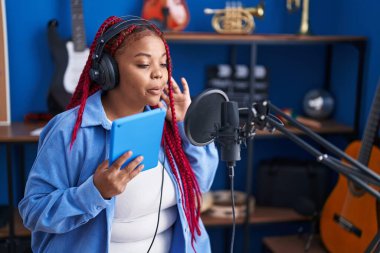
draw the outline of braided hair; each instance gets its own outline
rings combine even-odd
[[[200,213],[201,195],[198,183],[188,159],[183,150],[176,119],[175,107],[174,106],[172,81],[170,77],[172,76],[171,59],[168,45],[165,40],[161,31],[154,25],[139,26],[135,25],[131,25],[108,42],[105,48],[110,55],[114,56],[116,51],[125,45],[126,41],[132,37],[129,35],[140,36],[147,36],[140,32],[149,30],[157,36],[161,38],[165,46],[167,58],[167,62],[169,94],[169,105],[171,109],[172,117],[172,122],[166,120],[164,126],[163,135],[163,139],[165,151],[167,157],[172,171],[179,186],[182,202],[183,209],[188,223],[191,234],[191,243],[195,252],[194,244],[196,233],[199,235],[201,234],[199,223]],[[81,122],[87,98],[102,88],[101,86],[91,80],[89,73],[92,63],[92,57],[96,47],[96,43],[99,37],[108,29],[112,26],[122,21],[120,17],[111,16],[101,25],[90,48],[90,53],[81,75],[76,89],[67,108],[70,109],[79,106],[77,118],[72,133],[70,148],[74,144]]]

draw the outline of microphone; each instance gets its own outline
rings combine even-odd
[[[268,102],[264,101],[260,103],[255,103],[249,108],[238,108],[238,103],[234,101],[229,101],[228,96],[222,91],[218,89],[207,89],[195,98],[190,105],[185,116],[185,133],[191,143],[197,146],[203,146],[215,141],[220,144],[221,156],[221,160],[227,162],[228,167],[234,167],[237,161],[241,160],[240,151],[242,142],[246,143],[247,139],[252,138],[255,134],[256,129],[268,129],[273,130],[268,123],[267,118],[269,111]],[[240,127],[240,117],[239,113],[245,113],[247,117],[247,122]]]
[[[203,146],[215,141],[220,144],[221,154],[221,160],[227,162],[228,167],[235,166],[235,163],[241,159],[240,155],[241,133],[241,129],[239,126],[239,111],[237,102],[229,101],[227,96],[223,91],[216,89],[207,89],[194,99],[193,100],[185,115],[185,133],[191,143],[197,146]]]
[[[221,123],[220,128],[217,132],[217,140],[221,145],[221,160],[227,162],[228,167],[235,166],[235,163],[241,159],[240,154],[240,147],[241,141],[239,137],[240,136],[239,119],[239,115],[238,106],[237,102],[230,101],[226,101],[221,103]]]

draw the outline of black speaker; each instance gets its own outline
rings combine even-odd
[[[105,46],[109,40],[113,38],[121,32],[127,29],[133,25],[138,26],[143,26],[152,27],[152,24],[147,20],[136,17],[131,17],[133,18],[124,19],[120,22],[115,24],[108,29],[98,38],[95,50],[92,56],[92,65],[90,71],[90,76],[91,80],[95,82],[101,86],[103,90],[109,90],[114,88],[119,82],[119,75],[118,66],[116,60],[112,56],[107,53],[103,51]]]
[[[331,191],[331,186],[332,178],[330,172],[326,166],[316,161],[299,160],[295,160],[283,158],[274,158],[270,160],[263,160],[258,167],[257,176],[257,181],[256,204],[264,206],[269,206],[293,208],[298,212],[311,215],[314,211],[319,212],[322,208],[326,199]]]

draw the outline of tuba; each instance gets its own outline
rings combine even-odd
[[[219,33],[240,34],[248,34],[252,32],[255,28],[254,16],[257,17],[264,17],[264,4],[260,3],[255,7],[247,8],[243,8],[241,2],[227,2],[225,9],[211,9],[207,8],[203,10],[205,14],[214,14],[212,21],[212,25],[215,30]]]

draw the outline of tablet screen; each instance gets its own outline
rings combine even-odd
[[[161,142],[166,111],[165,109],[158,108],[122,118],[113,121],[111,129],[110,152],[110,165],[119,157],[126,152],[130,150],[134,153],[131,156],[122,167],[124,167],[138,156],[142,155],[145,159],[141,163],[145,165],[143,171],[156,167],[158,163],[158,159]]]

